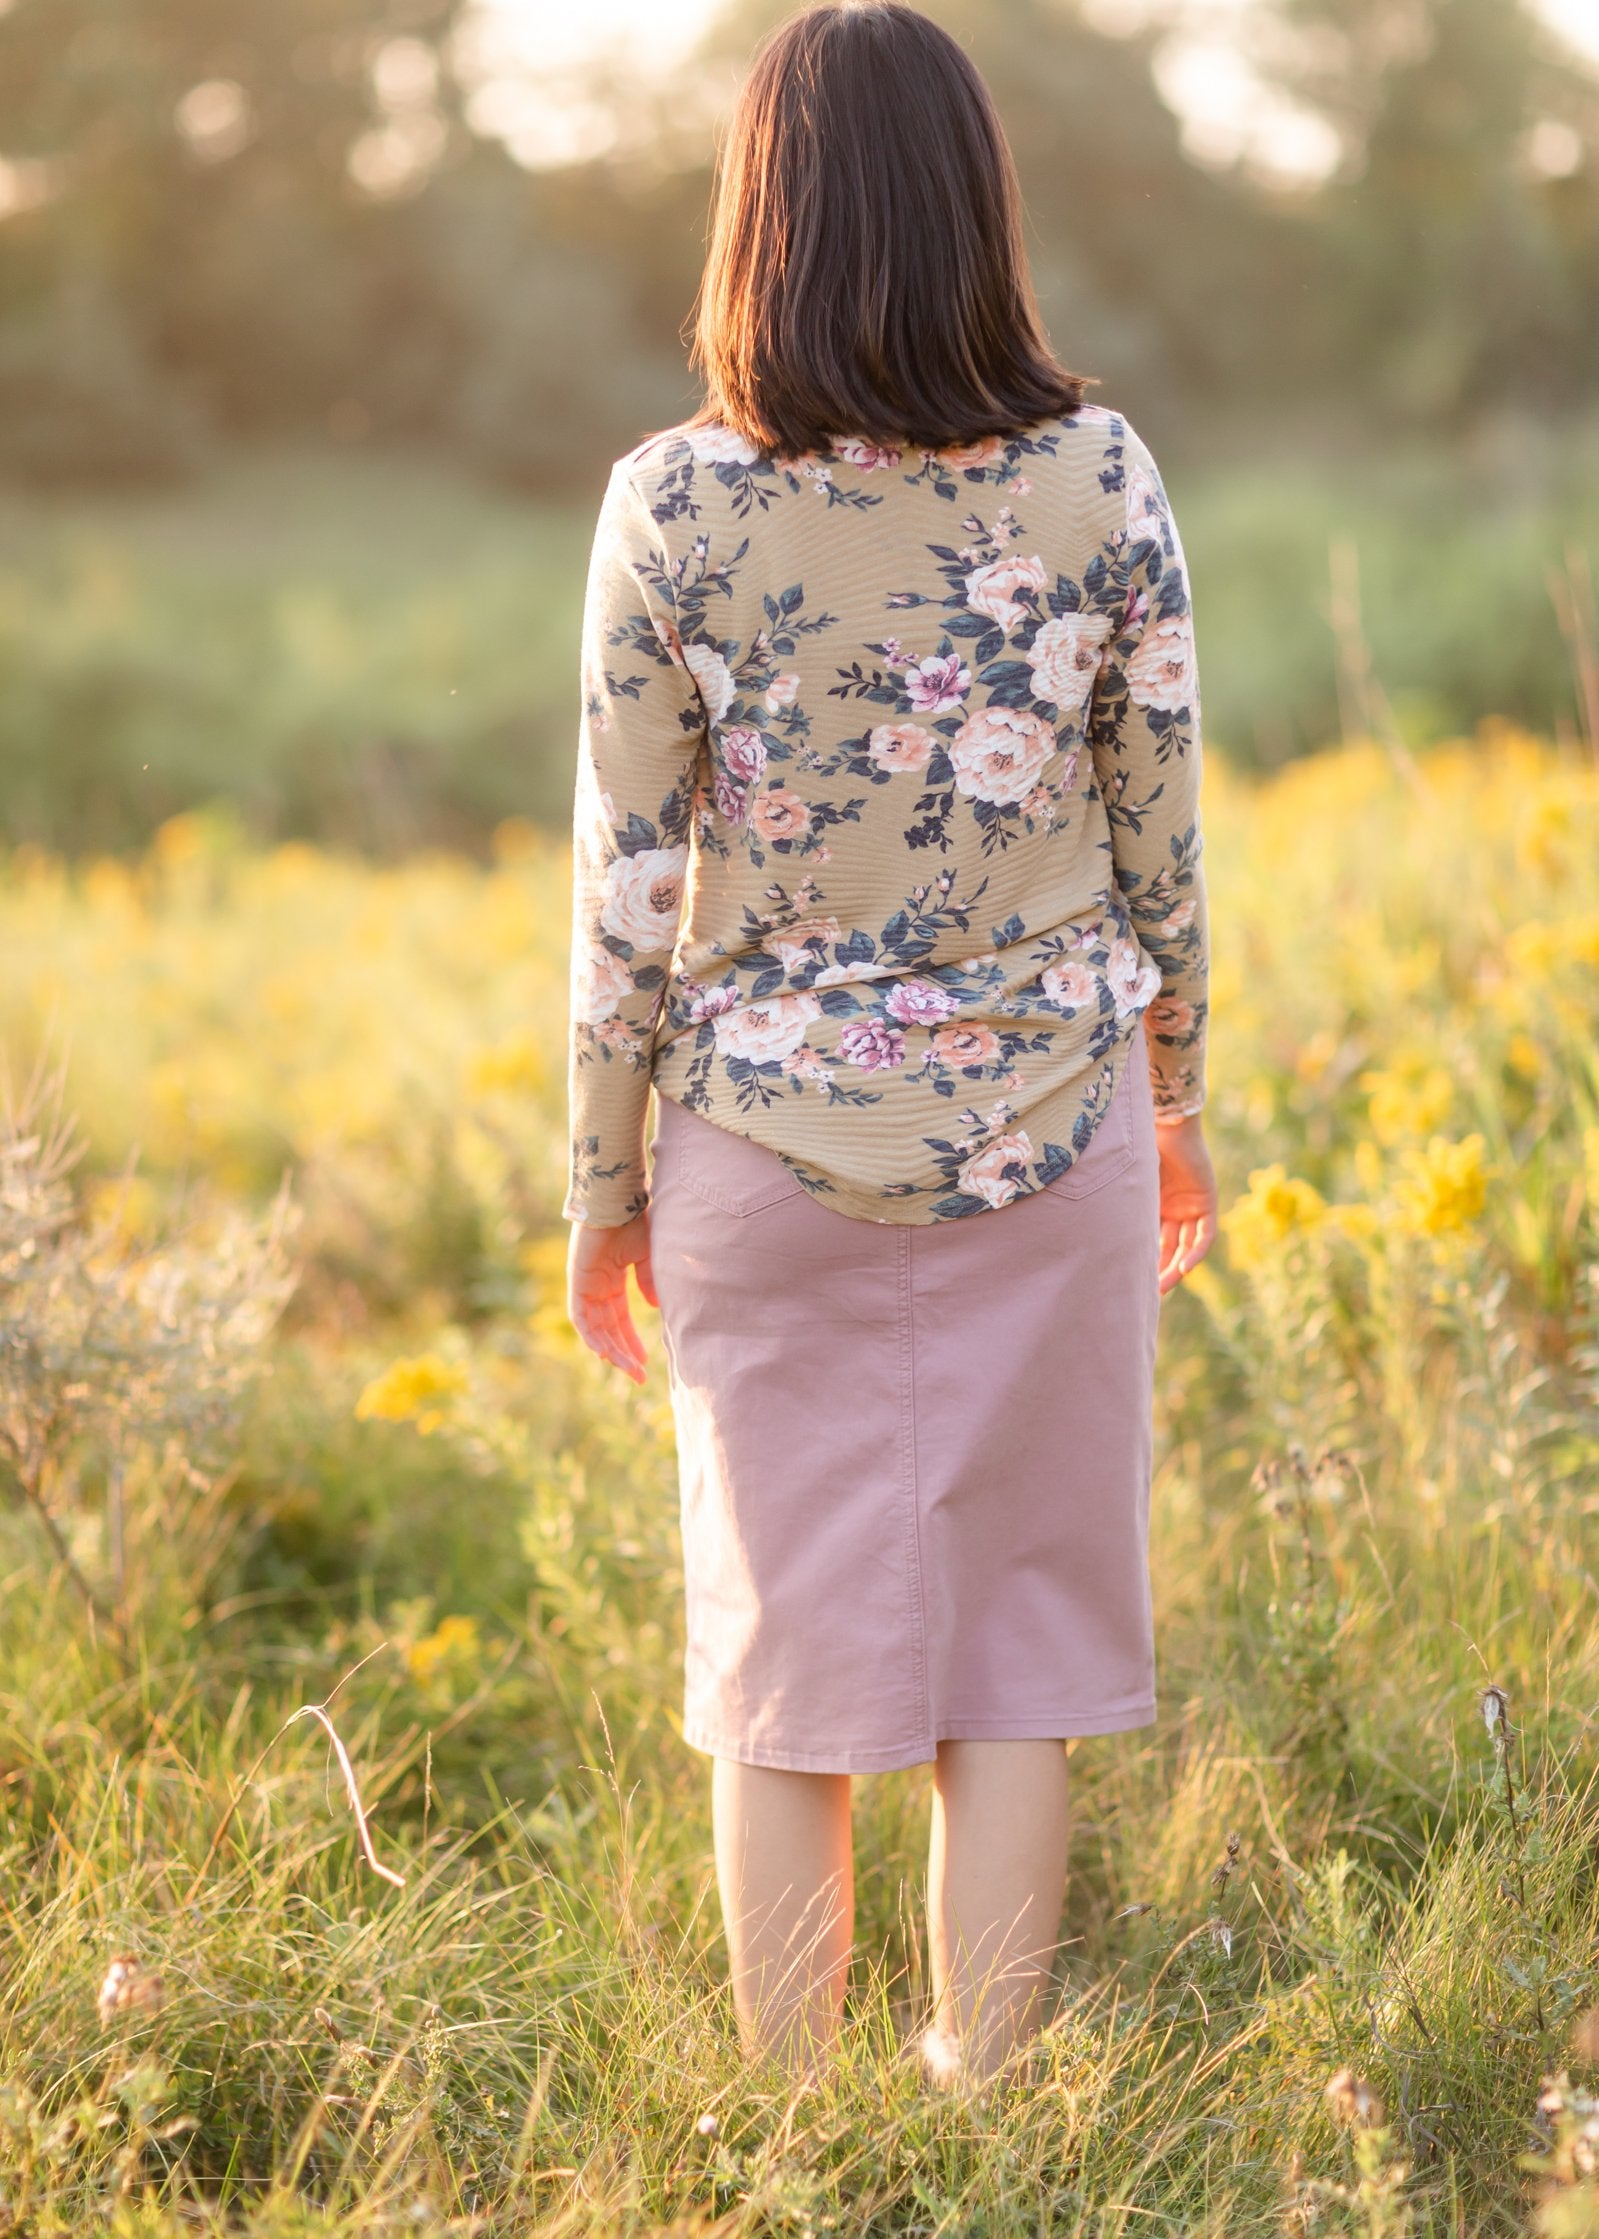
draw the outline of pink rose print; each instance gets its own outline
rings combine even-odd
[[[931,1037],[931,1053],[938,1062],[963,1071],[991,1065],[1000,1055],[1000,1040],[989,1028],[974,1026],[942,1027]]]
[[[734,726],[718,733],[718,744],[722,759],[729,773],[739,782],[749,782],[759,777],[766,766],[768,747],[759,732],[747,726]]]
[[[635,991],[635,983],[629,967],[609,949],[596,945],[587,951],[573,998],[575,1016],[584,1023],[595,1025],[613,1016],[619,1003]]]
[[[1135,539],[1148,538],[1163,544],[1167,513],[1159,487],[1143,463],[1137,462],[1129,469],[1127,507],[1130,534]]]
[[[970,610],[983,615],[1005,631],[1015,628],[1029,610],[1013,596],[1018,590],[1042,591],[1048,581],[1041,558],[1034,556],[1030,558],[1011,557],[974,569],[965,579],[966,603]]]
[[[1158,997],[1147,1006],[1145,1015],[1147,1026],[1158,1035],[1180,1035],[1187,1032],[1193,1023],[1195,1014],[1191,1004],[1173,997]]]
[[[696,987],[690,1006],[690,1017],[697,1021],[714,1018],[734,1008],[739,1000],[739,991],[735,982],[711,988]]]
[[[974,441],[942,448],[936,455],[941,462],[954,469],[961,470],[985,466],[998,456],[1004,448],[1002,439],[997,436],[988,436]]]
[[[1186,929],[1194,920],[1196,913],[1196,905],[1191,899],[1177,905],[1162,921],[1160,930],[1167,935],[1174,935]]]
[[[1116,1016],[1124,1017],[1147,1006],[1160,991],[1161,973],[1153,963],[1140,963],[1138,944],[1122,935],[1110,946],[1107,977],[1115,1002]]]
[[[898,467],[903,453],[897,448],[876,445],[857,439],[849,439],[835,446],[839,456],[862,472]]]
[[[737,784],[725,770],[717,770],[713,782],[713,795],[716,807],[721,815],[735,825],[746,822],[748,810],[748,790]]]
[[[1098,982],[1090,966],[1080,958],[1069,958],[1051,967],[1041,975],[1041,985],[1049,1001],[1068,1011],[1073,1011],[1095,998]]]
[[[845,1061],[865,1071],[892,1069],[904,1064],[905,1038],[902,1032],[877,1020],[850,1022],[839,1034],[838,1053]]]
[[[718,424],[686,430],[686,438],[697,463],[707,464],[732,463],[747,465],[754,463],[758,455],[754,447],[730,429]]]
[[[1089,703],[1103,645],[1109,633],[1110,621],[1106,615],[1077,613],[1047,621],[1037,634],[1026,658],[1034,673],[1035,696],[1054,705],[1064,720],[1075,720]]]
[[[675,937],[687,864],[687,847],[681,847],[647,850],[631,856],[617,856],[608,867],[600,920],[602,928],[638,951],[670,947]]]
[[[1057,743],[1053,728],[1040,718],[1003,707],[986,707],[970,718],[949,744],[957,789],[965,796],[999,805],[1012,805],[1024,799],[1034,786]]]
[[[792,706],[798,694],[801,680],[797,672],[779,672],[769,684],[764,695],[765,706],[772,712],[778,712]]]
[[[826,948],[839,940],[841,931],[839,921],[833,917],[813,917],[773,930],[766,935],[763,945],[768,952],[778,957],[785,972],[793,973],[817,962]]]
[[[1023,1130],[1000,1137],[967,1159],[958,1171],[959,1186],[965,1194],[977,1196],[996,1209],[1009,1203],[1018,1194],[1019,1178],[1006,1170],[1018,1166],[1025,1168],[1031,1161],[1033,1153],[1030,1138]]]
[[[721,653],[715,646],[693,641],[682,648],[682,661],[693,676],[711,724],[720,723],[734,697],[735,687],[731,671]]]
[[[811,812],[802,798],[790,789],[779,787],[756,796],[749,810],[750,823],[761,837],[770,842],[798,838],[811,827]]]
[[[874,981],[889,975],[891,967],[879,963],[862,961],[829,965],[816,975],[812,985],[818,988],[834,985]]]
[[[949,711],[960,704],[970,686],[970,671],[957,654],[945,657],[931,656],[909,665],[904,676],[904,688],[913,708],[919,712],[934,715]]]
[[[1147,630],[1126,669],[1129,695],[1136,704],[1175,715],[1193,707],[1197,692],[1197,670],[1191,617],[1185,612],[1157,622]]]
[[[920,772],[928,766],[935,742],[934,735],[921,725],[904,723],[876,726],[867,737],[868,756],[878,768],[897,772]]]
[[[717,1051],[726,1058],[743,1058],[752,1063],[779,1062],[801,1046],[810,1023],[821,1013],[820,1000],[808,990],[779,995],[719,1014],[714,1021]]]
[[[938,984],[927,980],[913,979],[897,984],[885,998],[885,1007],[900,1024],[907,1026],[931,1026],[949,1017],[960,1008],[959,998]]]

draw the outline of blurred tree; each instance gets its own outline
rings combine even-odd
[[[194,456],[203,432],[326,431],[427,438],[528,484],[589,488],[604,460],[690,402],[682,333],[699,277],[712,138],[687,136],[669,84],[630,92],[619,154],[531,174],[474,129],[456,41],[461,0],[13,0],[0,8],[0,155],[30,190],[0,222],[0,465],[41,477],[173,471]],[[1217,446],[1235,422],[1457,424],[1510,401],[1575,408],[1591,397],[1599,345],[1599,86],[1530,15],[1530,0],[1259,0],[1261,65],[1336,126],[1346,159],[1324,190],[1279,189],[1247,165],[1200,166],[1157,85],[1157,62],[1182,0],[1128,36],[1110,36],[1072,0],[927,0],[988,74],[1017,148],[1044,311],[1063,355],[1168,443]],[[709,43],[710,67],[729,78],[787,0],[731,0]]]
[[[1289,37],[1277,47],[1279,77],[1329,118],[1344,141],[1344,162],[1319,199],[1318,217],[1332,264],[1351,374],[1361,395],[1411,422],[1458,427],[1508,401],[1539,411],[1592,401],[1599,359],[1599,79],[1524,0],[1280,0]]]

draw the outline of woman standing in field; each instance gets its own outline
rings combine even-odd
[[[986,2076],[1036,2027],[1058,1940],[1069,1838],[1066,1738],[1146,1726],[1155,1714],[1147,1540],[1158,1301],[1210,1248],[1216,1189],[1202,1131],[1209,942],[1199,810],[1199,703],[1185,558],[1150,450],[1049,351],[1026,266],[1014,165],[985,85],[957,42],[900,0],[843,0],[792,17],[760,49],[726,145],[696,343],[705,407],[616,462],[597,528],[586,605],[572,1005],[571,1316],[588,1345],[635,1379],[644,1373],[626,1278],[661,1310],[679,1442],[688,1629],[684,1738],[712,1758],[717,1869],[744,2042],[805,2070],[839,2026],[853,1926],[850,1776],[933,1762],[928,2071]],[[650,1086],[660,1098],[646,1170]]]

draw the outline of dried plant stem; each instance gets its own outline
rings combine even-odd
[[[1561,567],[1547,570],[1548,589],[1571,664],[1576,692],[1579,728],[1590,754],[1599,759],[1599,615],[1588,553],[1575,545],[1566,546]]]
[[[107,1630],[113,1649],[126,1669],[130,1662],[122,1618],[95,1590],[77,1562],[44,1489],[44,1464],[33,1470],[23,1469],[13,1458],[9,1471],[24,1501],[44,1530],[61,1570],[88,1610]]]
[[[1524,1913],[1528,1910],[1522,1861],[1525,1832],[1518,1813],[1515,1783],[1511,1767],[1509,1735],[1507,1731],[1496,1737],[1504,1779],[1507,1810],[1514,1847],[1514,1870],[1518,1899]]]
[[[1402,778],[1420,798],[1429,799],[1432,791],[1404,740],[1387,695],[1375,671],[1363,626],[1357,549],[1352,537],[1336,536],[1329,541],[1330,596],[1325,611],[1335,639],[1341,732],[1346,739],[1364,733],[1379,740]]]
[[[292,1714],[282,1731],[305,1717],[317,1720],[327,1733],[345,1781],[347,1795],[355,1822],[362,1851],[371,1869],[394,1886],[404,1888],[405,1877],[381,1863],[376,1855],[353,1766],[340,1736],[322,1705],[303,1706]]]
[[[347,1671],[323,1703],[302,1706],[294,1711],[260,1752],[235,1790],[190,1886],[191,1899],[204,1880],[248,1790],[270,1752],[296,1722],[308,1718],[316,1720],[326,1731],[339,1763],[363,1855],[373,1871],[396,1887],[405,1887],[405,1877],[382,1864],[376,1855],[359,1786],[349,1754],[329,1715],[328,1706],[354,1672]]]

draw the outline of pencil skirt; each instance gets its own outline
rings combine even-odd
[[[942,1738],[1062,1738],[1137,1728],[1156,1715],[1148,1538],[1159,1285],[1158,1152],[1149,1074],[1136,1037],[1090,1142],[1061,1179],[1011,1204],[940,1224],[894,1225],[842,1215],[811,1195],[777,1154],[661,1096],[653,1148],[651,1239],[678,1446],[686,1609],[683,1732],[694,1750],[754,1765],[831,1773],[883,1772],[931,1761]]]

